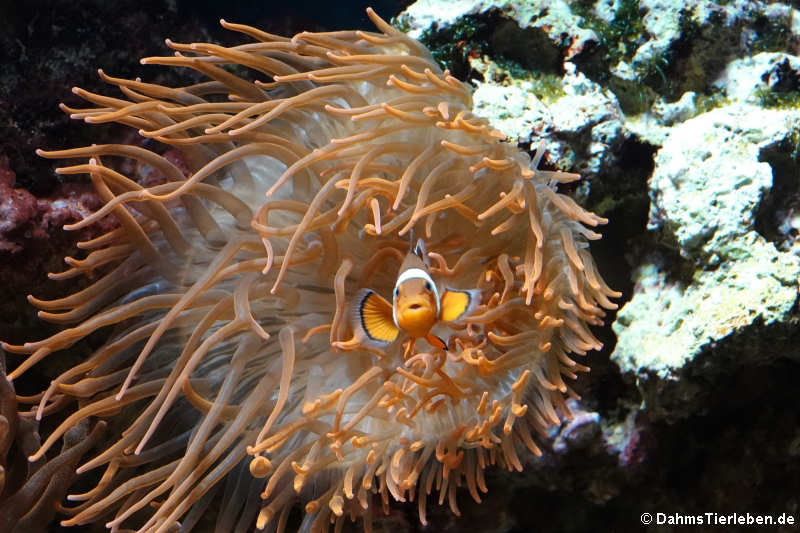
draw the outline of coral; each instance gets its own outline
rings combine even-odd
[[[100,207],[101,202],[90,187],[79,184],[60,185],[49,197],[38,198],[25,189],[15,187],[15,173],[6,166],[9,161],[0,159],[0,253],[10,260],[25,249],[32,246],[24,241],[38,241],[39,246],[47,246],[46,241],[52,237],[55,230],[59,230],[64,224],[77,221]]]

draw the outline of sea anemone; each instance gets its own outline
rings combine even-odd
[[[36,420],[17,412],[18,397],[11,382],[6,379],[5,359],[0,352],[0,496],[0,531],[11,533],[43,531],[43,527],[52,520],[58,508],[54,501],[63,497],[76,477],[75,468],[83,455],[97,442],[106,426],[105,422],[99,421],[89,430],[89,421],[85,420],[76,424],[65,433],[61,452],[49,460],[43,457],[35,461],[26,461],[27,457],[41,446]]]
[[[299,502],[304,510],[304,530],[323,531],[361,517],[369,530],[376,504],[416,500],[424,524],[428,497],[433,492],[458,515],[457,488],[463,486],[478,503],[488,465],[521,470],[523,448],[541,454],[533,438],[569,415],[564,398],[576,395],[563,380],[589,369],[569,357],[601,347],[587,326],[600,324],[616,293],[602,281],[586,242],[601,236],[587,227],[606,223],[556,190],[578,175],[538,169],[542,150],[532,160],[471,111],[470,88],[437,66],[426,48],[367,11],[380,32],[299,33],[290,39],[222,20],[223,26],[254,41],[234,47],[167,42],[175,56],[143,58],[142,63],[190,68],[209,80],[177,88],[99,75],[123,94],[123,99],[73,89],[95,107],[63,110],[91,124],[115,122],[135,128],[145,140],[139,145],[105,144],[39,153],[42,157],[80,160],[57,173],[88,175],[105,205],[68,229],[85,228],[106,217],[116,218],[117,227],[78,246],[88,252],[84,259],[66,258],[69,268],[52,278],[90,277],[87,288],[55,301],[29,297],[42,319],[69,327],[44,340],[2,347],[29,356],[9,374],[11,379],[100,329],[111,329],[107,342],[84,361],[59,375],[42,394],[21,400],[36,403],[24,416],[40,418],[65,413],[63,421],[28,459],[38,461],[77,424],[98,418],[108,422],[103,448],[76,469],[77,474],[101,469],[93,489],[67,497],[65,526],[103,521],[114,531],[189,531],[204,515],[215,516],[217,531],[247,531],[254,525],[284,531],[291,507]],[[418,341],[405,358],[403,339],[381,349],[363,341],[352,326],[351,298],[364,286],[389,296],[401,261],[413,245],[412,234],[424,241],[433,277],[450,288],[479,290],[480,304],[462,323],[435,326],[445,350]]]

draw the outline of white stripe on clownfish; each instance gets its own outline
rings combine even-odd
[[[426,288],[432,292],[436,305],[436,318],[440,315],[441,308],[439,291],[435,283],[427,271],[420,268],[412,267],[400,273],[395,284],[393,292],[393,315],[394,323],[400,327],[397,320],[396,311],[396,300],[399,294],[399,286],[408,280],[417,279],[421,279],[427,282]]]

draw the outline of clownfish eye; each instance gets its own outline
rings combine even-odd
[[[399,295],[399,288],[397,287],[395,287],[393,293],[393,297],[396,299]]]
[[[425,284],[425,289],[430,292],[432,292],[432,287],[430,282],[426,281]]]

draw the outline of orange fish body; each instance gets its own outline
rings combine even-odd
[[[351,316],[356,338],[361,338],[361,343],[383,347],[395,341],[402,330],[413,340],[424,338],[434,347],[445,349],[447,344],[430,331],[439,322],[455,322],[469,314],[479,302],[479,291],[446,289],[440,293],[428,270],[428,266],[423,259],[424,247],[421,241],[415,249],[409,253],[401,265],[395,285],[391,304],[371,289],[363,289],[356,294]]]

